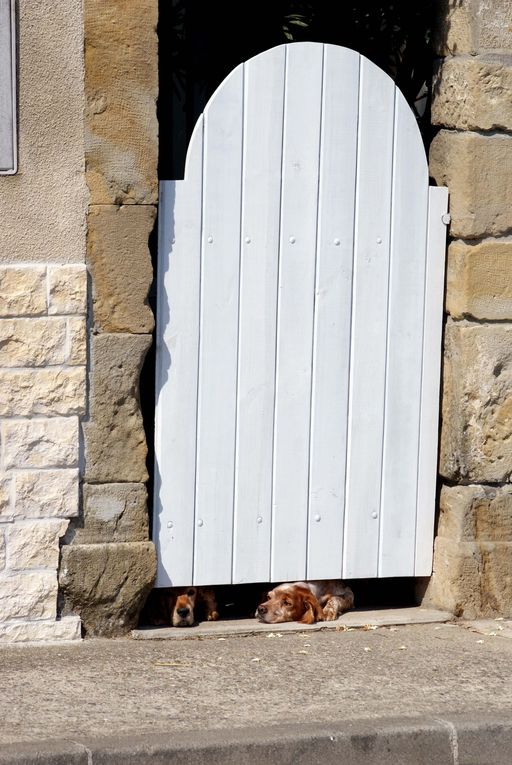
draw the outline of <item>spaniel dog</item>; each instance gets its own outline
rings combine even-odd
[[[340,580],[323,581],[299,582],[281,584],[268,593],[268,600],[258,606],[255,615],[260,621],[271,624],[295,621],[305,624],[310,624],[320,621],[331,621],[337,619],[339,615],[352,608],[354,603],[353,591]]]
[[[157,626],[190,627],[203,620],[212,621],[218,620],[219,616],[214,590],[201,587],[187,587],[185,588],[177,588],[153,590],[141,616],[141,621]]]

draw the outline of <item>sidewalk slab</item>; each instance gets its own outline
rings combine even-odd
[[[212,622],[204,622],[191,628],[155,627],[145,627],[131,631],[132,637],[137,640],[175,640],[213,637],[244,636],[277,632],[282,633],[310,632],[331,630],[340,631],[373,627],[440,623],[452,621],[454,617],[452,613],[433,609],[418,607],[352,611],[344,614],[335,621],[306,625],[295,622],[271,625],[260,622],[256,619],[241,619]]]

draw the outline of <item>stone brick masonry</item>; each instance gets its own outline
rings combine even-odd
[[[79,514],[79,419],[86,412],[86,336],[87,278],[85,265],[28,265],[0,266],[0,640],[72,639],[80,636],[80,619],[73,615],[57,621],[57,570],[59,562],[59,543],[68,529],[69,519]]]
[[[511,501],[512,461],[512,118],[510,91],[512,80],[512,4],[507,0],[440,0],[437,36],[438,53],[443,57],[434,81],[432,119],[441,128],[430,148],[430,172],[438,183],[450,186],[451,242],[448,255],[446,309],[448,314],[445,335],[440,470],[442,481],[439,523],[435,544],[434,571],[423,602],[449,609],[464,617],[512,616],[512,505]]]

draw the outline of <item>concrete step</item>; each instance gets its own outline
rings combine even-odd
[[[375,627],[438,623],[449,622],[455,617],[449,612],[419,607],[371,610],[359,610],[348,612],[332,622],[320,622],[309,626],[295,622],[274,625],[264,624],[253,618],[201,623],[191,628],[155,627],[145,627],[131,631],[132,637],[137,640],[174,640],[178,639],[211,638],[252,635],[262,633],[287,633],[330,630],[343,631],[351,629],[368,629]]]

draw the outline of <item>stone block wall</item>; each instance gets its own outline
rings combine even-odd
[[[450,186],[451,240],[448,251],[442,417],[440,457],[441,491],[439,524],[435,543],[434,572],[423,600],[466,617],[512,615],[512,445],[512,96],[512,6],[508,0],[442,0],[439,5],[437,49],[441,59],[434,83],[432,113],[433,123],[440,127],[430,149],[430,172],[439,185]]]
[[[65,534],[71,518],[78,515],[79,473],[79,418],[86,410],[86,303],[87,281],[85,265],[26,265],[0,266],[0,640],[72,639],[80,635],[80,619],[72,615],[57,622],[57,572],[59,561],[59,542]]]
[[[155,578],[156,554],[148,535],[146,444],[139,398],[139,377],[146,353],[151,344],[154,319],[146,298],[153,278],[148,238],[155,224],[158,185],[157,176],[158,129],[156,115],[157,79],[157,0],[145,0],[127,5],[123,0],[85,0],[85,173],[90,195],[87,219],[87,266],[90,277],[89,347],[90,351],[88,412],[83,424],[84,463],[82,512],[68,531],[62,551],[60,582],[63,614],[80,614],[87,635],[117,635],[125,633],[137,622],[138,614]]]

